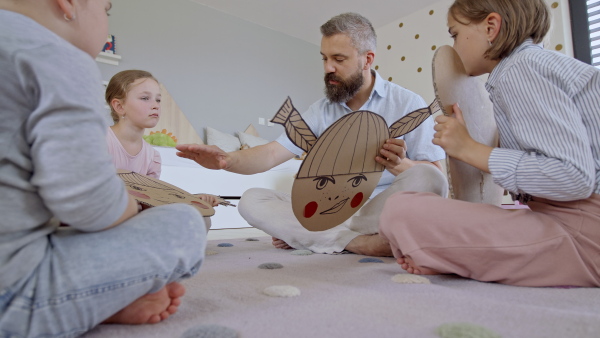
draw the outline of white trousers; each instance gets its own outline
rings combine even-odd
[[[441,171],[432,165],[424,164],[419,164],[397,176],[389,187],[376,196],[367,201],[357,213],[343,223],[333,228],[323,231],[309,231],[302,226],[293,213],[290,194],[262,188],[255,188],[249,189],[242,195],[238,207],[239,213],[248,223],[272,236],[282,240],[295,249],[307,249],[317,253],[334,253],[343,251],[349,242],[357,236],[378,233],[379,217],[387,198],[396,192],[402,191],[431,192],[447,198],[448,191],[448,181]]]

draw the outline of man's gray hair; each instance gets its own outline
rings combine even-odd
[[[345,34],[350,38],[355,48],[358,50],[359,54],[363,54],[370,50],[376,52],[377,37],[374,29],[370,21],[361,15],[356,13],[344,13],[333,17],[320,27],[321,34],[327,38],[336,34]]]

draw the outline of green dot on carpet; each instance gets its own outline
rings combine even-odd
[[[313,253],[312,251],[308,250],[295,250],[290,253],[293,255],[302,255],[300,256],[307,255],[312,255]]]
[[[233,247],[234,245],[230,243],[220,243],[216,246],[221,247]]]
[[[245,241],[259,241],[259,239],[255,238],[246,238]]]
[[[442,338],[501,338],[500,335],[484,327],[468,323],[448,323],[440,326],[436,329],[436,333]]]
[[[264,263],[257,266],[261,269],[280,269],[284,266],[278,263]]]
[[[238,332],[233,329],[226,327],[218,325],[199,325],[189,329],[182,334],[180,338],[238,338],[239,336]]]
[[[263,293],[269,296],[276,297],[295,297],[300,295],[301,293],[299,289],[293,286],[287,285],[275,285],[265,288],[263,291]]]

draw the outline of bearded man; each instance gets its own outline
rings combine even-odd
[[[398,191],[432,192],[446,197],[448,191],[448,183],[442,172],[441,160],[445,158],[444,150],[432,143],[434,131],[432,119],[428,119],[417,128],[401,138],[387,140],[375,160],[386,168],[372,197],[356,214],[343,223],[329,230],[314,232],[306,230],[295,217],[292,208],[290,194],[259,188],[248,189],[242,196],[238,206],[239,212],[249,224],[264,231],[273,237],[273,246],[284,249],[306,249],[318,253],[336,253],[344,250],[359,254],[374,256],[392,256],[390,246],[378,233],[379,216],[387,197]],[[368,110],[383,116],[388,126],[410,112],[427,106],[424,100],[415,93],[383,79],[372,67],[376,48],[376,34],[369,20],[357,13],[346,13],[333,17],[321,26],[322,37],[320,54],[323,60],[325,75],[325,97],[311,105],[302,117],[317,138],[332,124],[345,115],[357,110]],[[295,146],[284,132],[277,140],[261,146],[227,153],[215,146],[197,145],[178,145],[179,156],[191,159],[208,169],[221,169],[247,175],[266,171],[298,155],[302,154],[303,150]],[[410,170],[418,165],[422,170]]]

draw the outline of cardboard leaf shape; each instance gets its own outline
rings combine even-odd
[[[432,64],[433,70],[433,80],[436,99],[440,104],[445,115],[452,115],[452,105],[458,102],[462,111],[466,126],[472,138],[478,142],[495,148],[498,144],[498,134],[496,124],[493,115],[493,106],[482,80],[468,75],[460,58],[454,49],[449,46],[442,46],[435,52]],[[474,167],[451,157],[447,157],[448,176],[450,183],[451,197],[456,199],[473,202],[500,205],[502,201],[503,189],[494,183],[491,174],[485,173]]]
[[[439,110],[439,105],[437,100],[434,100],[430,106],[423,108],[419,109],[408,114],[397,121],[390,126],[390,137],[395,138],[399,137],[413,130],[422,123],[426,119],[433,114]]]
[[[215,210],[211,205],[197,197],[175,186],[160,180],[130,171],[120,169],[117,172],[118,176],[123,180],[129,193],[140,203],[148,207],[152,207],[176,203],[183,203],[193,206],[198,209],[203,216],[211,216],[215,214]]]
[[[391,137],[390,130],[398,137],[410,132],[432,114],[431,107],[437,106],[435,104],[408,114],[393,124],[391,129],[380,115],[369,111],[355,111],[344,116],[327,128],[320,137],[316,138],[292,104],[289,97],[272,120],[275,123],[283,124],[290,139],[294,144],[308,152],[300,167],[292,188],[292,207],[294,214],[303,227],[311,231],[322,231],[335,227],[350,218],[367,201],[379,182],[384,166],[375,161],[384,142]],[[303,148],[311,138],[315,140],[312,146]]]
[[[288,97],[275,116],[274,116],[270,122],[284,125],[288,138],[297,146],[307,152],[310,150],[316,141],[316,137],[312,131],[302,118],[300,114],[293,105],[290,98]]]

